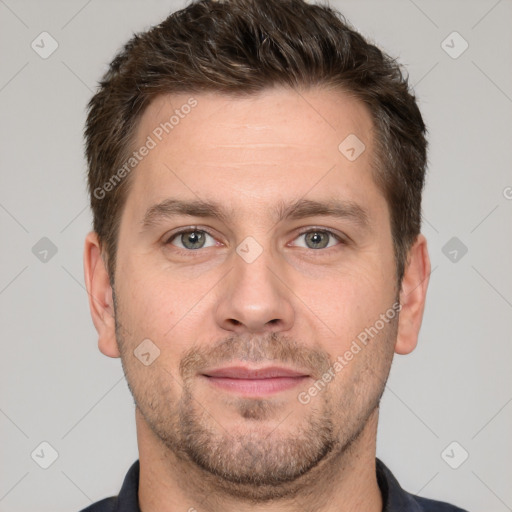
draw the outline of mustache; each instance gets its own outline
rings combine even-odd
[[[213,345],[194,345],[185,352],[180,362],[179,371],[184,383],[208,367],[219,366],[235,361],[243,361],[249,363],[257,363],[266,362],[276,364],[282,363],[308,372],[311,376],[319,378],[328,370],[332,363],[328,353],[319,346],[312,348],[284,335],[272,332],[264,335],[233,335]]]

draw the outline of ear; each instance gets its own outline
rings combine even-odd
[[[395,352],[398,354],[407,354],[413,351],[417,344],[418,336],[422,321],[431,268],[427,247],[427,242],[424,236],[420,234],[410,249],[408,255],[408,261],[405,269],[400,292],[400,300],[401,308],[399,316],[397,340],[395,346]]]
[[[84,250],[84,268],[85,282],[88,294],[90,310],[93,322],[98,333],[98,346],[101,352],[109,357],[116,358],[120,356],[115,333],[115,327],[114,310],[112,292],[107,270],[101,255],[101,251],[97,233],[93,231],[86,236]]]

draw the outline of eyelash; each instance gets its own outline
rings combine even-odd
[[[338,241],[340,245],[347,245],[348,241],[335,232],[327,228],[315,227],[305,229],[298,233],[295,239],[305,234],[316,232],[326,233]],[[207,234],[213,238],[216,238],[209,230],[201,228],[200,226],[191,226],[173,233],[168,237],[164,243],[164,245],[172,245],[171,242],[179,236],[186,233],[197,232],[202,232]],[[201,249],[184,249],[174,246],[173,249],[180,253],[189,255],[196,252],[199,253]],[[338,246],[334,246],[321,249],[308,249],[314,252],[326,251],[330,249],[333,249]]]

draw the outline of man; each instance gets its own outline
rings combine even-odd
[[[421,195],[426,163],[425,127],[413,95],[395,62],[346,25],[334,10],[298,0],[199,0],[131,40],[115,58],[90,103],[86,129],[86,149],[94,229],[85,239],[84,264],[90,307],[102,354],[120,359],[135,402],[139,457],[129,471],[119,495],[88,506],[87,511],[159,512],[184,511],[458,511],[456,507],[407,494],[375,453],[379,405],[394,353],[407,354],[415,348],[422,318],[430,270],[425,237],[420,234]]]

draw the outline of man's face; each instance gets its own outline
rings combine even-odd
[[[144,146],[149,135],[157,144],[136,167],[120,225],[115,282],[117,340],[130,389],[151,434],[180,459],[191,461],[225,482],[269,486],[293,481],[323,460],[347,449],[362,431],[378,404],[391,363],[397,329],[396,319],[377,322],[395,303],[397,296],[395,267],[388,206],[373,180],[370,165],[374,150],[374,132],[367,108],[346,94],[318,89],[300,93],[278,88],[242,100],[214,94],[194,94],[197,106],[180,110],[191,95],[161,96],[142,115],[134,148]],[[161,215],[162,207],[142,222],[151,206],[167,201],[215,203],[226,217],[183,214]],[[154,131],[179,109],[183,115],[168,134]],[[133,352],[146,339],[146,359],[157,358],[145,366]],[[339,215],[328,215],[313,202],[340,206]],[[235,372],[271,367],[278,373],[265,375]],[[283,368],[296,372],[295,376],[283,376]],[[287,206],[300,204],[294,215]],[[354,160],[361,147],[358,138],[366,149]],[[372,326],[372,336],[362,336]],[[358,339],[359,352],[352,344]],[[349,136],[348,143],[337,148]]]

